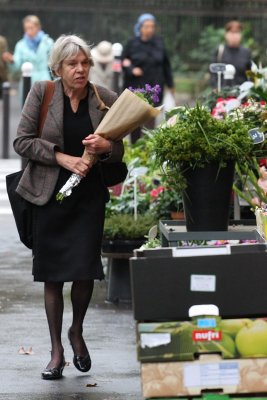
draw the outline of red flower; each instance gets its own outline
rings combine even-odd
[[[166,189],[162,186],[157,187],[159,188],[153,189],[150,191],[150,196],[154,198],[157,198],[160,193]]]

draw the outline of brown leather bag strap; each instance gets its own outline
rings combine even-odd
[[[101,111],[108,110],[109,110],[109,107],[107,106],[106,105],[102,99],[101,99],[97,89],[94,83],[90,82],[90,86],[91,85],[98,100],[99,104],[99,108]]]
[[[49,104],[53,96],[55,88],[55,83],[52,81],[46,81],[45,88],[45,90],[43,100],[41,106],[39,120],[38,130],[39,136],[41,136],[45,120],[47,115],[48,109]]]

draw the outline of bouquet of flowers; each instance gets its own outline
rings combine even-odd
[[[108,111],[94,133],[102,136],[113,141],[117,141],[123,138],[139,126],[151,119],[156,117],[160,112],[160,107],[156,108],[153,106],[154,102],[158,101],[158,94],[161,90],[158,84],[153,88],[149,85],[145,85],[145,89],[125,89]],[[68,180],[65,185],[61,188],[56,197],[57,201],[63,201],[65,197],[71,195],[72,189],[80,183],[82,177],[73,173]],[[89,155],[85,150],[82,157],[96,163],[97,157]]]

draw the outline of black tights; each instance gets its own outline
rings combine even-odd
[[[51,340],[51,360],[47,367],[52,368],[58,366],[63,357],[64,350],[61,339],[64,304],[63,295],[63,289],[64,283],[45,282],[44,289],[45,308],[47,317]],[[71,299],[73,311],[73,318],[69,333],[75,354],[82,356],[86,355],[88,351],[82,336],[84,318],[90,302],[94,285],[94,280],[89,280],[87,281],[77,281],[73,282],[71,290]]]

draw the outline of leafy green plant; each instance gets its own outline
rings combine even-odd
[[[251,139],[248,134],[248,130],[243,121],[238,119],[234,120],[230,118],[220,119],[216,119],[211,115],[209,110],[198,103],[195,107],[178,107],[171,111],[167,116],[167,121],[158,128],[154,130],[153,143],[153,151],[157,163],[167,174],[171,175],[181,189],[185,189],[185,181],[183,177],[183,171],[190,167],[203,167],[208,163],[216,161],[223,167],[229,160],[243,162],[249,158],[253,153],[253,144]]]
[[[155,216],[150,214],[143,215],[139,215],[136,222],[133,215],[125,214],[117,214],[106,218],[104,228],[104,239],[114,240],[116,239],[133,240],[140,239],[144,239],[148,233],[149,229],[157,223]]]

